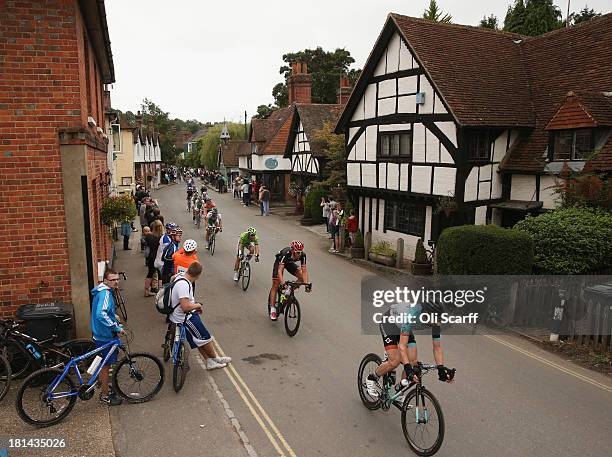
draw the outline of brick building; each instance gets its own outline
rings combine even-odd
[[[104,130],[104,85],[114,82],[114,71],[104,3],[96,0],[55,0],[24,2],[0,1],[0,221],[0,241],[5,248],[0,270],[0,316],[9,316],[20,304],[55,301],[74,303],[77,331],[81,336],[89,333],[89,291],[98,279],[98,262],[111,259],[112,245],[107,229],[100,222],[99,208],[108,191],[110,177],[107,160],[107,140]]]

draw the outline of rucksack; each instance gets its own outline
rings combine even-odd
[[[172,306],[171,300],[172,290],[175,284],[183,280],[188,282],[191,291],[191,282],[184,277],[180,277],[165,285],[158,291],[156,295],[155,302],[156,310],[160,313],[166,315],[172,314],[174,310],[178,305]]]

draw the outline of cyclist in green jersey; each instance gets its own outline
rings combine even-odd
[[[206,249],[210,249],[210,237],[214,230],[222,231],[222,220],[221,215],[216,207],[214,207],[209,211],[207,212],[205,217],[206,219]]]
[[[237,253],[234,268],[234,281],[238,281],[238,272],[240,265],[240,261],[243,255],[244,249],[248,249],[250,255],[255,255],[256,262],[260,261],[259,260],[259,249],[257,233],[255,228],[250,227],[239,236],[239,240],[237,249]]]

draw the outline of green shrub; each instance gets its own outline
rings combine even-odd
[[[427,255],[426,251],[424,247],[423,240],[419,239],[416,246],[415,253],[415,257],[414,262],[420,264],[424,264],[428,263]]]
[[[322,209],[320,205],[322,197],[327,196],[328,192],[322,188],[311,188],[311,189],[306,196],[305,200],[304,211],[304,217],[312,220],[316,223],[323,223]]]
[[[380,241],[372,246],[370,249],[370,252],[375,254],[382,255],[395,258],[396,254],[395,250],[391,246],[389,242],[385,241]]]
[[[364,239],[363,235],[359,229],[356,233],[355,238],[355,242],[353,247],[358,248],[363,248],[364,246]]]
[[[531,274],[534,260],[533,243],[530,236],[523,232],[512,229],[506,229],[492,225],[466,225],[444,229],[438,241],[436,258],[438,273],[450,275],[475,275],[479,274],[496,275]]]
[[[579,274],[612,267],[612,213],[594,209],[569,207],[555,210],[536,217],[530,217],[516,224],[515,229],[528,234],[534,242],[535,263],[538,270],[552,274]]]

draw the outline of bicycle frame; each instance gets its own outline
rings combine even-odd
[[[62,392],[58,394],[52,393],[59,384],[69,373],[73,367],[80,386],[85,385],[94,387],[100,372],[107,361],[114,353],[119,348],[123,349],[124,345],[118,337],[113,339],[104,345],[78,357],[71,359],[65,367],[61,375],[57,376],[49,386],[47,389],[48,400],[79,395],[78,394],[78,390],[73,392]],[[78,368],[78,363],[96,354],[105,350],[110,347],[111,349],[96,369],[89,381],[85,382],[84,381]],[[60,367],[61,365],[55,366]]]
[[[178,323],[176,325],[179,332],[179,339],[180,340],[176,341],[176,329],[175,332],[175,337],[173,341],[173,349],[172,353],[173,365],[176,365],[177,361],[177,356],[181,343],[186,340],[186,332],[185,323],[182,324]]]

